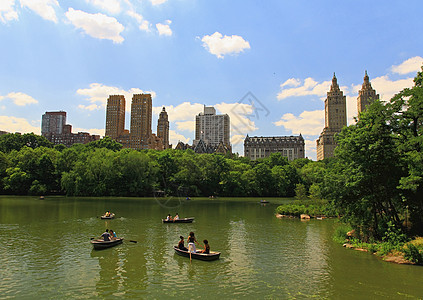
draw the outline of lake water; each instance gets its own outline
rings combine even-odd
[[[176,199],[80,198],[47,197],[43,200],[32,197],[4,197],[0,198],[0,298],[38,299],[89,298],[111,299],[118,297],[139,299],[189,298],[198,299],[302,299],[306,298],[333,299],[423,299],[423,267],[386,263],[370,254],[346,249],[331,240],[337,220],[318,220],[278,219],[273,215],[277,204],[288,200],[270,199],[271,203],[265,206],[259,204],[259,199],[193,199],[189,201]],[[192,260],[176,255],[171,247],[177,244],[180,235],[187,237],[190,231],[194,231],[198,240],[208,239],[212,250],[221,251],[221,259],[211,262]],[[112,229],[125,238],[124,243],[115,247],[99,251],[92,250],[90,239],[99,235],[107,228]],[[161,218],[178,212],[181,217],[196,217],[193,224],[161,224]],[[116,214],[116,219],[105,221],[98,217],[108,209]]]

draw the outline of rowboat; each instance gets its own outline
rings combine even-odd
[[[266,204],[270,202],[266,200],[265,200],[260,200],[261,205],[262,204]]]
[[[194,217],[190,217],[192,218],[186,218],[175,220],[170,220],[162,219],[162,222],[165,223],[192,223],[194,219]]]
[[[105,241],[101,239],[91,240],[91,244],[92,244],[95,250],[99,250],[109,248],[117,245],[122,243],[123,242],[123,238],[117,238],[109,241]]]
[[[114,215],[116,214],[112,213],[108,216],[104,215],[101,216],[101,219],[112,219],[116,216]]]
[[[191,258],[205,261],[211,261],[219,259],[221,253],[219,252],[212,252],[212,250],[209,254],[199,253],[191,253]],[[187,257],[189,258],[190,257],[190,253],[189,251],[185,251],[180,249],[176,246],[174,246],[175,253],[181,256]]]

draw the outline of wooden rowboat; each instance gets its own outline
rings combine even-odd
[[[219,252],[210,252],[210,254],[198,253],[191,253],[191,258],[205,261],[211,261],[219,259],[221,253]],[[190,257],[190,253],[189,251],[185,251],[180,249],[176,246],[174,246],[175,253],[181,256],[187,257],[189,258]]]
[[[116,214],[112,213],[108,216],[104,215],[101,216],[101,219],[112,219],[116,216],[114,215]]]
[[[91,240],[91,244],[92,244],[95,250],[100,250],[112,247],[122,243],[123,242],[123,238],[117,238],[109,241],[105,241],[101,239]]]
[[[175,220],[170,220],[162,219],[162,222],[165,223],[192,223],[194,219],[194,217],[190,217],[192,218],[186,218]]]

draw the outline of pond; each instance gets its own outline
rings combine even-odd
[[[0,282],[0,298],[38,299],[85,298],[102,298],[106,299],[118,297],[139,299],[190,298],[224,299],[229,298],[266,299],[301,299],[305,298],[344,299],[421,299],[423,295],[423,268],[418,266],[400,265],[384,262],[370,254],[343,248],[331,239],[338,220],[320,220],[278,219],[273,215],[278,203],[289,201],[282,199],[269,199],[271,204],[263,205],[259,204],[260,199],[201,199],[127,198],[82,198],[48,197],[42,200],[35,197],[17,197],[1,196],[0,201],[0,261],[1,265]],[[187,237],[190,231],[194,231],[198,240],[208,239],[212,251],[221,251],[220,260],[209,262],[193,260],[176,255],[172,247],[177,244],[180,235]],[[125,239],[122,245],[99,251],[93,250],[89,239],[99,236],[107,228],[112,229]],[[162,224],[161,219],[177,212],[182,217],[195,217],[193,224]],[[98,217],[107,210],[117,213],[114,220],[102,220]]]

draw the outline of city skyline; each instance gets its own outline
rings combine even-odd
[[[6,0],[0,7],[0,36],[5,46],[0,51],[0,131],[41,134],[41,116],[46,111],[66,111],[75,132],[81,131],[104,136],[107,100],[109,95],[124,95],[127,100],[134,94],[151,93],[153,98],[153,124],[157,124],[157,119],[164,105],[170,122],[169,143],[175,145],[180,141],[192,144],[195,137],[195,116],[202,111],[204,105],[215,107],[218,114],[228,114],[231,120],[231,142],[233,151],[243,154],[243,140],[247,133],[251,136],[289,136],[302,134],[306,143],[306,157],[316,160],[316,140],[324,127],[324,102],[334,71],[340,87],[346,97],[348,126],[353,123],[353,117],[357,115],[357,99],[366,69],[372,85],[382,100],[388,100],[393,94],[413,85],[413,78],[422,65],[423,39],[416,30],[420,20],[419,12],[423,5],[422,1],[407,1],[407,4],[358,1],[353,3],[268,1],[259,5],[253,1],[240,1],[150,0],[139,1],[125,0],[42,0],[38,1]],[[129,120],[130,102],[126,100],[126,120]]]

